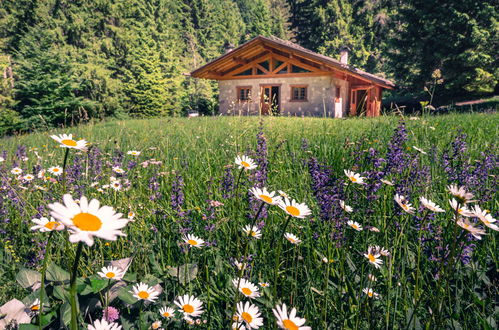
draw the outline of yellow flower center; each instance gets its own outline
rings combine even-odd
[[[351,176],[349,177],[352,182],[357,182],[357,179],[353,176]]]
[[[259,195],[260,199],[267,203],[271,204],[273,202],[272,198],[266,195]]]
[[[299,209],[294,206],[287,206],[286,209],[287,212],[293,216],[295,216],[295,217],[300,215],[300,213]]]
[[[355,229],[356,229],[360,228],[355,224],[352,224],[351,227]]]
[[[408,210],[410,208],[405,204],[401,204],[401,205],[404,210]]]
[[[296,241],[296,240],[290,237],[288,237],[288,239],[291,243],[295,243]]]
[[[253,318],[249,313],[245,312],[244,311],[241,315],[241,316],[247,323],[251,323],[253,319]]]
[[[41,308],[40,307],[39,305],[35,305],[31,307],[31,310],[33,311],[37,311]]]
[[[163,315],[163,317],[170,317],[170,313],[169,312],[165,312],[161,315]]]
[[[106,277],[109,278],[113,278],[117,275],[113,272],[108,272],[107,274],[106,272]]]
[[[55,168],[51,171],[55,172],[59,172],[59,169],[57,168]]]
[[[253,293],[249,288],[245,287],[241,289],[242,293],[248,296],[252,294]]]
[[[294,322],[288,319],[284,319],[286,320],[283,320],[283,324],[285,328],[285,329],[290,330],[298,330],[299,328]]]
[[[489,225],[487,224],[491,224],[491,222],[487,220],[483,220],[484,224]]]
[[[195,240],[190,239],[189,241],[188,239],[188,244],[196,246],[194,245],[198,245],[198,242]]]
[[[184,312],[189,313],[193,313],[194,311],[194,307],[191,305],[187,304],[186,303],[183,307]]]
[[[137,294],[141,299],[145,299],[149,298],[149,293],[145,291],[141,291]]]
[[[50,230],[54,230],[54,229],[58,224],[59,223],[55,221],[51,221],[47,223],[46,222],[45,227],[48,228]]]
[[[370,262],[374,263],[376,260],[376,259],[372,254],[368,254],[368,258]]]
[[[73,217],[73,224],[81,230],[86,231],[98,231],[102,226],[102,221],[96,216],[89,213],[79,213]]]
[[[241,165],[247,168],[251,167],[250,166],[250,164],[244,161],[241,161]]]
[[[61,143],[67,146],[69,146],[73,147],[77,146],[77,145],[76,141],[68,139],[64,140],[62,140]]]
[[[368,291],[367,293],[369,297],[372,297],[373,296],[373,292],[372,291]]]
[[[133,217],[134,215],[134,213],[133,212],[129,212],[128,215],[128,217]]]

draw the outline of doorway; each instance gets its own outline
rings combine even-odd
[[[367,114],[367,104],[368,90],[366,89],[361,89],[357,90],[353,90],[351,91],[350,112],[350,116],[366,116]]]
[[[280,85],[261,85],[261,92],[260,109],[262,115],[278,115],[280,112]]]

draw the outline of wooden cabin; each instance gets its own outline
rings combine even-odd
[[[379,116],[381,107],[383,89],[392,89],[395,85],[388,80],[355,68],[348,64],[348,49],[343,49],[339,60],[313,52],[294,43],[274,37],[259,36],[233,49],[227,49],[225,54],[190,73],[192,77],[217,80],[219,85],[219,113],[230,115],[262,115],[271,114],[339,117],[352,116]]]

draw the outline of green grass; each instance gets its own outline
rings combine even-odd
[[[19,198],[25,203],[24,210],[19,210],[6,199],[3,204],[10,222],[0,226],[9,233],[1,236],[4,246],[0,261],[0,304],[14,297],[28,302],[30,292],[13,283],[16,272],[25,265],[28,255],[40,252],[36,244],[46,240],[47,234],[29,232],[29,220],[36,215],[36,208],[61,199],[63,188],[57,183],[32,182],[23,189],[10,173],[14,152],[19,144],[36,149],[38,160],[34,151],[28,151],[28,161],[21,164],[27,174],[37,162],[44,168],[62,164],[64,151],[48,136],[53,133],[72,133],[102,150],[103,171],[99,178],[93,177],[86,153],[78,161],[87,175],[77,180],[89,198],[96,198],[122,212],[135,211],[136,219],[125,230],[128,236],[110,244],[97,238],[94,247],[84,249],[84,257],[79,269],[80,276],[92,277],[106,261],[133,256],[134,260],[127,278],[129,286],[137,281],[160,283],[164,291],[157,305],[149,306],[144,317],[149,323],[160,317],[157,311],[162,304],[171,305],[177,295],[189,293],[199,296],[205,305],[206,328],[216,329],[227,328],[234,300],[232,280],[239,275],[230,260],[242,257],[244,249],[240,226],[249,223],[247,193],[239,199],[224,199],[219,188],[226,167],[232,165],[237,154],[254,154],[260,118],[234,117],[211,118],[165,118],[149,120],[112,121],[69,129],[1,139],[1,148],[8,151],[7,161],[0,164],[0,173]],[[433,277],[440,265],[429,260],[418,243],[419,234],[412,216],[400,214],[393,202],[394,188],[385,186],[377,192],[379,199],[374,202],[367,200],[362,186],[348,186],[343,199],[356,210],[348,217],[364,226],[377,226],[381,233],[345,229],[346,243],[339,248],[328,238],[333,229],[330,223],[321,221],[306,161],[312,156],[331,167],[332,174],[345,181],[344,168],[362,172],[374,170],[366,158],[369,148],[375,148],[382,157],[400,118],[393,117],[337,120],[313,118],[268,118],[262,121],[267,142],[269,165],[267,187],[271,190],[283,190],[293,198],[310,206],[313,221],[293,219],[286,230],[301,237],[303,243],[295,247],[279,237],[286,217],[279,208],[271,206],[262,239],[249,244],[249,252],[254,255],[250,278],[252,282],[270,282],[270,288],[262,289],[263,297],[253,300],[263,313],[265,330],[276,326],[271,309],[280,301],[295,307],[313,329],[345,328],[464,327],[494,327],[494,296],[498,290],[486,281],[497,273],[496,232],[488,230],[482,241],[478,241],[469,265],[456,263],[454,272],[445,267],[440,282]],[[474,165],[484,151],[497,154],[498,114],[460,114],[406,120],[408,140],[402,148],[418,161],[398,176],[388,177],[395,182],[408,181],[413,193],[410,202],[419,207],[418,196],[427,196],[448,211],[438,216],[431,223],[442,228],[444,242],[451,243],[455,238],[454,226],[445,188],[450,182],[440,164],[442,151],[448,148],[458,133],[467,133],[468,150],[460,161]],[[183,253],[177,244],[181,241],[179,218],[170,203],[172,181],[180,174],[184,181],[185,203],[182,208],[191,212],[193,233],[209,241],[216,240],[218,245]],[[90,185],[97,180],[100,186],[109,183],[113,153],[117,148],[125,153],[122,167],[126,169],[128,161],[160,160],[162,165],[137,166],[126,173],[132,184],[130,190],[99,192]],[[64,269],[71,270],[75,248],[61,232],[54,236],[53,261]],[[378,271],[362,255],[369,245],[383,245],[393,254]],[[187,262],[198,264],[197,278],[184,285],[169,274],[169,266],[174,268]],[[482,191],[473,191],[481,200],[487,189],[492,189],[494,195],[480,206],[497,213],[497,190],[495,177],[489,177]],[[382,296],[377,300],[368,300],[362,293],[369,272],[379,278],[372,288]],[[137,303],[127,310],[123,299],[113,303],[129,321],[137,319]],[[158,179],[161,198],[151,202],[149,185],[152,176]],[[430,182],[418,182],[414,175],[416,168],[429,166]],[[216,209],[214,219],[206,219],[209,199],[226,204]],[[280,273],[276,284],[274,277],[277,246],[282,242]],[[65,300],[49,294],[53,311],[60,308]],[[252,186],[244,173],[240,193]],[[143,153],[136,159],[125,154],[129,150],[139,150]],[[35,190],[34,183],[49,188],[46,192]],[[71,151],[68,166],[74,166],[75,153]],[[413,146],[426,150],[429,155],[419,155]],[[216,226],[214,231],[206,232],[204,228],[208,223]],[[327,265],[321,261],[324,256],[336,261]],[[308,151],[301,149],[304,138],[309,143]],[[176,321],[169,326],[182,327],[182,321]],[[231,172],[236,178],[240,172],[234,167]],[[92,319],[101,317],[97,308]],[[436,158],[431,157],[431,149],[436,149]],[[5,246],[7,235],[14,238]],[[490,172],[497,175],[497,166]],[[432,250],[436,243],[427,245]]]

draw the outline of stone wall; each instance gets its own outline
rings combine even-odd
[[[282,116],[314,116],[343,117],[347,115],[348,95],[348,90],[349,86],[347,81],[338,79],[331,76],[320,76],[312,77],[309,76],[305,77],[287,77],[246,79],[224,80],[219,81],[219,107],[220,113],[227,115],[258,115],[260,110],[260,101],[261,85],[280,85],[280,112]],[[308,85],[307,90],[307,101],[291,101],[291,85]],[[237,86],[246,86],[251,87],[252,100],[248,102],[239,102],[237,99]],[[335,103],[336,94],[336,86],[340,86],[340,101],[339,105]]]

